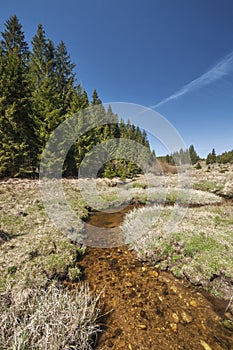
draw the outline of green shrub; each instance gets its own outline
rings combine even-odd
[[[202,169],[202,167],[200,163],[198,162],[195,168],[198,170]]]

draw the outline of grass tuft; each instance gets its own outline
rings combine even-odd
[[[166,225],[173,211],[172,207],[153,206],[136,209],[126,215],[121,227],[125,239],[125,243],[132,249],[136,251],[140,259],[151,262],[162,269],[168,269],[174,272],[175,276],[185,277],[194,284],[203,286],[207,290],[217,293],[227,299],[231,297],[232,293],[233,275],[233,213],[232,206],[220,206],[222,207],[209,206],[198,208],[189,208],[184,218],[178,225],[174,231],[168,230]]]
[[[72,291],[53,285],[50,286],[46,289],[31,289],[26,298],[19,297],[17,302],[7,306],[6,302],[1,304],[0,309],[1,350],[30,350],[34,349],[41,350],[49,350],[53,349],[62,350],[71,349],[84,350],[88,350],[92,349],[99,331],[99,327],[97,323],[100,310],[99,306],[99,296],[92,297],[87,285],[83,284],[80,288]],[[10,292],[7,297],[10,298]]]

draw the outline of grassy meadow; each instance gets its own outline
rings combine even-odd
[[[85,252],[85,247],[79,245],[75,236],[66,234],[51,222],[42,203],[37,180],[17,179],[7,179],[0,182],[0,217],[1,221],[0,234],[0,310],[1,350],[18,349],[51,349],[55,343],[58,349],[92,349],[99,330],[98,320],[101,314],[100,296],[92,294],[87,284],[81,282],[75,291],[64,287],[63,281],[73,282],[82,281],[82,272],[78,263],[79,259]],[[126,245],[137,253],[139,259],[150,262],[157,268],[172,271],[175,276],[188,279],[193,284],[198,285],[219,297],[230,299],[233,294],[232,286],[233,280],[233,212],[232,201],[226,201],[223,197],[232,198],[233,190],[233,165],[213,165],[210,169],[204,166],[199,170],[193,169],[193,189],[177,187],[178,174],[168,174],[161,176],[150,174],[125,180],[113,179],[97,179],[94,184],[98,199],[93,191],[87,191],[88,195],[82,196],[82,188],[92,188],[93,182],[86,180],[63,180],[64,190],[67,202],[79,219],[80,225],[75,231],[83,231],[83,219],[87,218],[89,207],[101,210],[112,206],[116,207],[131,202],[139,202],[145,205],[128,213],[121,226]],[[176,213],[185,211],[182,220],[168,230],[167,225],[175,208]],[[233,304],[228,307],[233,313]]]

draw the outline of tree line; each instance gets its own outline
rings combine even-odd
[[[107,140],[124,138],[133,140],[142,145],[147,151],[140,155],[145,161],[152,162],[155,154],[151,152],[146,132],[135,126],[120,120],[113,112],[110,105],[106,111],[95,89],[90,102],[86,91],[77,80],[74,70],[75,66],[71,59],[63,40],[56,47],[52,40],[47,38],[42,24],[38,25],[37,32],[32,38],[30,50],[19,20],[15,14],[5,22],[5,29],[1,34],[2,38],[0,44],[0,177],[21,176],[30,176],[39,167],[42,153],[50,136],[55,129],[75,113],[78,113],[77,124],[73,127],[82,130],[82,124],[91,125],[90,119],[96,119],[98,114],[99,120],[107,120],[106,124],[88,131],[76,140],[66,156],[63,168],[63,176],[77,176],[80,164],[92,147]],[[140,171],[140,167],[133,161],[116,157],[109,160],[99,169],[99,175],[108,176],[128,176]],[[126,147],[118,141],[117,145],[112,145],[113,154],[122,154],[122,146]],[[143,150],[133,150],[139,154]],[[88,109],[92,112],[81,113]],[[134,159],[135,154],[130,159]]]
[[[199,161],[203,160],[205,160],[200,158],[195,149],[193,145],[191,145],[188,149],[184,150],[185,149],[182,149],[169,155],[169,154],[165,156],[167,157],[162,157],[164,161],[171,165],[178,165],[187,164],[189,163],[193,165],[198,164],[200,167]],[[226,152],[223,153],[219,155],[216,154],[215,148],[213,148],[211,152],[207,154],[206,160],[205,158],[206,165],[214,164],[215,163],[224,164],[229,163],[233,163],[233,150]]]
[[[167,154],[165,159],[168,164],[174,165],[191,164],[193,165],[197,163],[200,159],[194,147],[194,145],[192,145],[187,149],[180,149],[179,151],[173,152],[171,155]]]
[[[212,152],[210,152],[207,156],[206,163],[207,165],[216,163],[223,164],[229,163],[233,163],[233,150],[226,152],[223,153],[219,155],[216,155],[215,149],[213,148]]]

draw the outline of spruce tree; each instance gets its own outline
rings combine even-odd
[[[0,94],[1,98],[0,111],[0,165],[0,176],[16,176],[24,174],[35,166],[35,142],[34,125],[33,120],[30,116],[31,105],[30,104],[30,91],[28,81],[28,68],[29,52],[27,44],[25,40],[21,25],[17,17],[14,15],[5,23],[5,30],[2,35],[0,54],[1,63],[0,64]]]
[[[92,96],[92,100],[91,104],[94,105],[98,105],[102,104],[102,101],[99,99],[98,94],[96,89],[94,89]]]
[[[67,121],[66,138],[61,137],[62,141],[57,147],[63,150],[69,143],[69,134],[75,131],[80,136],[69,151],[64,166],[65,175],[77,175],[79,166],[85,157],[87,166],[90,170],[95,164],[87,164],[91,162],[98,164],[102,156],[107,156],[112,159],[100,170],[110,176],[130,176],[140,170],[132,161],[120,158],[121,154],[128,155],[129,159],[149,159],[148,153],[150,149],[146,133],[128,122],[126,125],[123,120],[118,123],[118,116],[114,114],[110,105],[106,112],[95,88],[90,103],[86,92],[81,85],[76,83],[76,77],[74,71],[75,66],[71,61],[65,45],[62,40],[56,48],[53,41],[46,37],[42,24],[38,25],[37,33],[32,40],[32,49],[30,53],[24,37],[21,24],[16,16],[12,16],[7,22],[0,44],[0,176],[11,176],[22,175],[39,165],[42,152],[52,132],[63,122]],[[115,140],[103,146],[103,154],[97,152],[95,159],[87,156],[94,146],[112,139]],[[47,155],[51,162],[45,165],[53,171],[60,160],[56,159],[52,147]],[[128,149],[124,142],[124,138],[136,141],[137,145],[142,144],[148,152],[140,151],[140,147],[135,147]],[[70,125],[68,118],[74,113],[78,113],[78,117],[71,121],[76,125]],[[52,174],[56,177],[56,171]]]
[[[37,136],[39,140],[39,145],[38,154],[41,154],[44,147],[52,131],[60,124],[62,107],[59,103],[59,94],[56,88],[55,77],[55,50],[53,42],[47,39],[42,25],[40,23],[36,34],[32,40],[32,50],[30,62],[30,72],[32,95],[31,102],[32,100],[32,115],[37,124]]]
[[[65,44],[62,40],[58,46],[57,46],[55,54],[55,69],[56,89],[59,94],[59,100],[61,107],[61,111],[62,115],[65,115],[72,111],[72,103],[74,100],[74,96],[76,93],[74,86],[75,80],[76,80],[74,71],[75,65],[71,61],[70,56],[67,51]]]
[[[216,163],[217,159],[216,153],[214,147],[212,151],[212,152],[207,155],[206,163],[207,165],[211,164]]]
[[[196,164],[198,162],[199,158],[199,156],[198,156],[196,151],[195,150],[194,146],[192,144],[189,148],[189,153],[191,164]]]
[[[212,154],[212,162],[215,163],[216,163],[217,158],[216,155],[215,149],[213,147]]]

